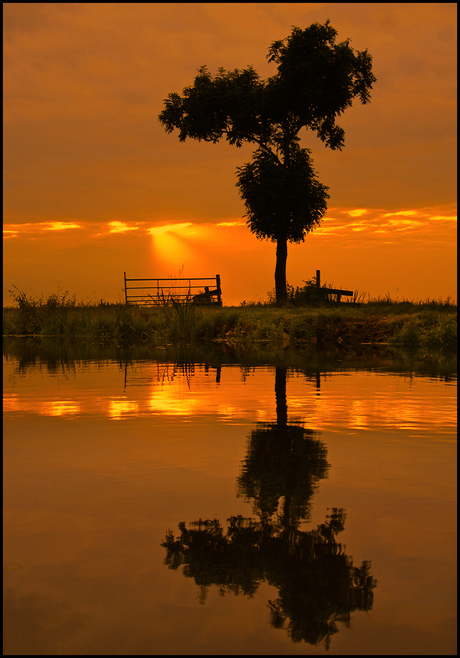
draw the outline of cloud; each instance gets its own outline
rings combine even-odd
[[[362,219],[351,221],[347,220],[347,216],[357,216],[356,211],[336,208],[332,209],[324,219],[320,227],[312,233],[312,236],[323,239],[340,237],[341,242],[349,239],[353,233],[367,232],[371,235],[385,233],[397,238],[398,233],[402,231],[408,233],[417,234],[421,239],[425,239],[427,242],[442,236],[446,231],[450,231],[451,224],[457,220],[456,204],[452,204],[444,207],[448,212],[440,213],[438,207],[429,208],[397,210],[390,212],[385,212],[375,208],[360,209],[359,214]],[[437,228],[432,224],[433,220],[437,223]]]
[[[348,214],[353,217],[358,217],[369,212],[365,209],[356,209],[348,211]]]
[[[137,230],[138,230],[139,226],[128,226],[126,223],[118,221],[111,221],[113,222],[109,222],[110,232],[111,233],[120,233],[128,231]]]
[[[225,226],[229,227],[234,226],[240,226],[245,225],[245,222],[241,221],[232,221],[230,222],[220,222],[216,225],[219,226]]]
[[[47,225],[43,225],[43,230],[65,230],[69,229],[82,228],[82,226],[78,224],[68,222],[56,221],[54,222],[50,222],[48,226]]]
[[[382,216],[384,217],[397,216],[405,216],[418,214],[416,210],[404,210],[402,211],[386,213]]]
[[[165,213],[205,221],[217,216],[226,221],[245,211],[235,189],[235,170],[251,157],[253,146],[236,149],[226,144],[179,143],[176,134],[166,135],[157,118],[167,94],[191,84],[199,66],[206,63],[211,71],[253,65],[264,79],[277,71],[266,59],[267,48],[274,40],[289,35],[292,26],[327,20],[328,5],[309,3],[278,6],[269,4],[85,3],[5,3],[4,102],[5,221],[60,221],[71,215],[97,223],[104,220],[164,222]],[[347,206],[355,213],[366,207],[443,204],[456,199],[456,5],[413,5],[395,5],[334,5],[333,24],[342,40],[350,36],[352,47],[371,51],[377,80],[370,105],[351,107],[338,121],[346,130],[346,147],[342,153],[330,152],[313,134],[304,132],[302,142],[313,149],[313,158],[321,180],[330,187],[331,203]]]
[[[55,221],[51,222],[45,222],[35,223],[31,222],[16,224],[11,223],[3,225],[3,229],[4,237],[9,237],[26,236],[32,234],[39,234],[45,231],[63,231],[71,229],[82,229],[83,225],[78,223],[59,221]]]

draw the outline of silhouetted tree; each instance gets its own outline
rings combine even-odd
[[[316,23],[305,29],[293,27],[289,38],[271,43],[267,60],[277,63],[278,73],[264,82],[252,67],[241,70],[225,71],[221,67],[214,78],[205,66],[201,67],[193,85],[185,88],[181,94],[170,93],[159,118],[168,133],[178,128],[180,141],[190,138],[217,143],[224,136],[230,144],[241,147],[244,141],[258,145],[251,162],[238,169],[238,187],[247,209],[248,226],[257,237],[269,239],[277,243],[275,286],[277,303],[287,298],[286,278],[287,242],[301,242],[320,222],[327,209],[327,188],[316,180],[309,150],[299,146],[299,132],[303,127],[315,131],[328,148],[340,150],[344,144],[344,130],[334,122],[357,96],[364,105],[370,101],[370,91],[376,79],[372,72],[372,57],[367,51],[354,51],[347,40],[336,45],[337,32],[327,20],[324,25]]]
[[[278,589],[278,599],[268,601],[271,625],[275,628],[284,628],[294,642],[304,641],[314,645],[324,640],[328,649],[331,636],[337,632],[337,620],[349,626],[351,613],[355,610],[371,610],[373,603],[373,591],[377,583],[370,573],[370,562],[364,560],[361,567],[355,567],[351,557],[346,555],[344,547],[336,541],[336,535],[344,529],[345,515],[344,510],[333,508],[325,523],[310,531],[280,526],[266,519],[261,522],[239,516],[229,517],[226,534],[218,519],[196,521],[187,528],[185,523],[179,523],[180,535],[175,539],[173,531],[168,531],[162,546],[166,548],[165,564],[174,571],[182,567],[183,576],[193,578],[200,589],[200,603],[204,604],[210,587],[216,584],[222,596],[226,593],[241,594],[252,597],[264,581]]]
[[[179,524],[180,535],[176,537],[170,529],[162,545],[167,550],[165,564],[174,571],[182,567],[183,575],[194,579],[200,590],[200,604],[205,602],[209,588],[216,584],[221,595],[229,593],[253,596],[264,580],[278,589],[278,598],[268,601],[272,627],[285,629],[294,642],[304,641],[314,645],[324,640],[328,649],[331,636],[338,631],[336,621],[349,625],[351,611],[356,610],[371,610],[373,603],[373,590],[377,583],[370,573],[370,562],[364,561],[360,568],[355,566],[335,536],[344,529],[345,511],[334,507],[325,522],[312,531],[303,531],[298,528],[300,520],[309,518],[310,502],[319,479],[325,478],[329,467],[326,447],[318,438],[319,433],[287,423],[286,368],[276,366],[275,387],[277,422],[258,426],[249,436],[248,451],[238,482],[239,493],[252,501],[259,521],[239,515],[229,517],[226,532],[218,519],[199,520],[187,525],[183,522]]]
[[[327,187],[317,181],[309,151],[294,143],[290,145],[289,154],[284,153],[284,162],[274,158],[263,149],[259,149],[254,153],[252,162],[237,169],[238,187],[247,210],[245,215],[248,219],[247,223],[251,231],[260,239],[269,239],[276,243],[275,292],[277,304],[287,300],[287,281],[286,270],[288,242],[301,243],[306,235],[318,226],[327,209]]]
[[[276,423],[258,423],[255,429],[251,431],[248,438],[247,453],[242,465],[241,474],[237,480],[238,494],[253,502],[253,510],[263,521],[277,513],[277,523],[285,527],[293,528],[310,517],[311,500],[320,480],[326,478],[330,465],[327,461],[327,449],[323,442],[319,440],[319,432],[307,429],[300,425],[287,424],[286,378],[287,374],[286,368],[277,366],[275,370]]]

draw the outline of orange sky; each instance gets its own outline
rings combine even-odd
[[[244,225],[244,207],[236,187],[236,167],[250,160],[253,147],[178,141],[177,134],[167,135],[157,118],[167,94],[191,84],[198,68],[205,63],[213,71],[254,66],[263,78],[276,74],[276,65],[266,63],[266,53],[271,42],[289,35],[292,24],[303,28],[330,18],[340,41],[349,37],[354,48],[372,53],[376,80],[370,105],[350,107],[338,121],[346,133],[344,151],[331,153],[312,133],[303,132],[302,145],[311,148],[319,180],[330,188],[329,210],[321,226],[300,245],[288,246],[288,282],[297,286],[321,269],[322,281],[372,294],[404,298],[456,298],[456,56],[456,3],[182,4],[167,3],[4,3],[4,238],[4,304],[12,301],[7,291],[14,285],[37,296],[67,289],[79,299],[114,300],[123,298],[123,271],[130,277],[206,276],[221,275],[224,304],[263,300],[274,286],[275,244],[256,240]]]

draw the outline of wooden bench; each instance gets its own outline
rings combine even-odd
[[[205,305],[214,304],[218,302],[220,297],[220,293],[218,289],[210,290],[208,286],[204,286],[204,292],[202,293],[195,294],[192,299],[193,303],[200,305]]]
[[[349,290],[329,288],[321,288],[320,277],[320,270],[316,270],[316,286],[318,293],[326,296],[330,294],[333,294],[337,296],[337,302],[340,302],[342,296],[353,296],[354,292]]]
[[[220,274],[213,277],[192,278],[144,279],[137,279],[127,278],[125,271],[124,278],[125,301],[126,305],[160,306],[174,302],[185,303],[193,303],[197,305],[207,305],[222,306],[222,296]],[[208,284],[211,280],[214,284],[211,288]]]

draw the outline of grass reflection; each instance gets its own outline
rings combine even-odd
[[[311,360],[289,352],[282,358],[264,359],[260,364],[257,358],[239,361],[232,355],[217,353],[178,353],[175,360],[169,360],[163,352],[136,360],[131,352],[103,350],[92,356],[73,356],[64,352],[53,357],[47,352],[25,350],[19,354],[8,346],[4,353],[5,372],[12,382],[13,391],[4,390],[4,411],[9,412],[31,412],[46,416],[63,416],[68,418],[91,414],[96,414],[119,420],[142,416],[163,415],[187,419],[201,415],[217,416],[225,422],[236,422],[240,419],[256,417],[259,422],[273,421],[273,401],[265,383],[260,377],[261,369],[273,368],[276,363],[285,365],[289,374],[289,407],[296,417],[308,419],[309,426],[319,430],[342,428],[366,431],[377,426],[395,430],[408,429],[418,433],[431,426],[456,425],[456,409],[447,393],[434,404],[429,403],[426,376],[454,384],[456,380],[456,362],[425,362],[421,367],[417,360],[395,360],[376,358],[355,361],[324,356]],[[18,383],[33,373],[42,382],[32,397]],[[76,383],[83,375],[94,393],[87,394]],[[307,394],[303,382],[316,391],[314,395]],[[403,378],[410,380],[410,388],[403,387]],[[384,378],[384,387],[378,380]]]

